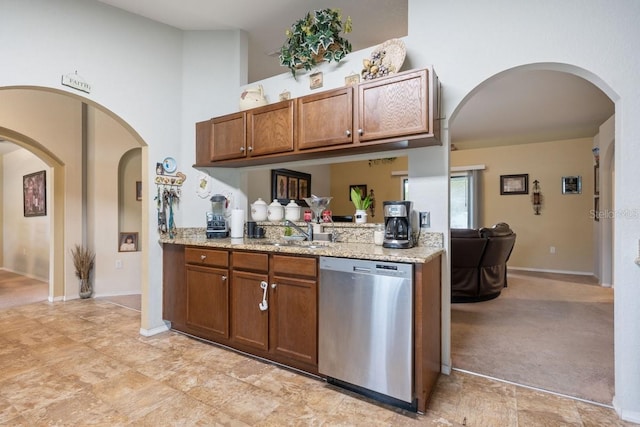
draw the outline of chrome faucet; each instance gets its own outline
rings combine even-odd
[[[306,240],[311,241],[313,240],[313,224],[310,222],[307,223],[307,230],[306,232],[301,228],[291,221],[289,220],[285,220],[284,225],[290,227],[294,228],[295,230],[305,237]]]

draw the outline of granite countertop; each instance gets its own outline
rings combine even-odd
[[[240,250],[260,251],[264,252],[337,257],[397,262],[410,263],[427,263],[442,253],[444,249],[437,247],[425,247],[421,246],[408,249],[391,249],[369,243],[355,243],[327,242],[321,241],[315,242],[288,242],[283,239],[259,239],[243,238],[233,239],[229,238],[209,239],[203,236],[190,236],[171,238],[164,236],[158,241],[164,244],[171,244]]]

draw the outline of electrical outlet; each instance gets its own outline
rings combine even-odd
[[[122,260],[119,259],[115,261],[115,268],[118,269],[122,269],[123,265]]]
[[[555,254],[556,252],[556,247],[554,246],[550,246],[550,254]]]
[[[430,212],[420,212],[420,227],[423,228],[429,228],[430,226]]]

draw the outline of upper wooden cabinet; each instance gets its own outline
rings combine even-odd
[[[247,113],[247,148],[249,157],[290,152],[294,150],[294,122],[295,112],[293,100],[288,100],[246,111]]]
[[[236,113],[212,119],[210,124],[209,141],[204,141],[209,148],[210,157],[210,161],[214,161],[243,158],[246,156],[246,117],[245,113]],[[203,133],[206,138],[207,135]]]
[[[298,116],[297,124],[298,140],[297,148],[302,150],[306,149],[348,144],[353,143],[353,86],[302,97],[297,100]]]
[[[295,111],[293,99],[242,112],[227,115],[196,123],[196,164],[201,166],[217,162],[241,159],[286,152],[294,150],[294,117]]]
[[[357,116],[358,136],[359,142],[381,141],[397,138],[410,138],[414,135],[434,135],[434,122],[438,122],[433,116],[434,107],[430,104],[429,71],[425,69],[413,72],[404,73],[382,80],[374,80],[358,86],[358,95],[359,105]]]
[[[207,132],[204,122],[196,124],[196,166],[245,166],[367,152],[375,152],[440,144],[439,105],[439,82],[432,68],[404,72],[355,85],[313,94],[217,118],[211,119],[211,129]]]

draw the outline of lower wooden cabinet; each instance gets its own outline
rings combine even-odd
[[[186,322],[188,326],[204,329],[214,337],[229,338],[229,290],[228,269],[223,269],[186,265],[187,316]]]
[[[232,328],[231,337],[232,341],[238,344],[265,351],[268,351],[268,330],[269,314],[268,310],[262,311],[259,306],[262,300],[263,290],[260,286],[262,282],[268,283],[268,276],[263,273],[257,273],[234,270],[232,274],[231,309],[231,319]]]
[[[232,251],[165,244],[164,248],[163,317],[172,322],[172,328],[300,369],[317,374],[317,287],[318,259],[312,256],[294,256],[248,251]],[[262,300],[266,295],[266,305]]]
[[[272,307],[270,315],[270,343],[272,352],[284,357],[317,366],[317,330],[318,318],[317,307],[318,303],[317,290],[318,263],[316,258],[279,255],[272,255],[271,269],[272,273],[271,295]]]

